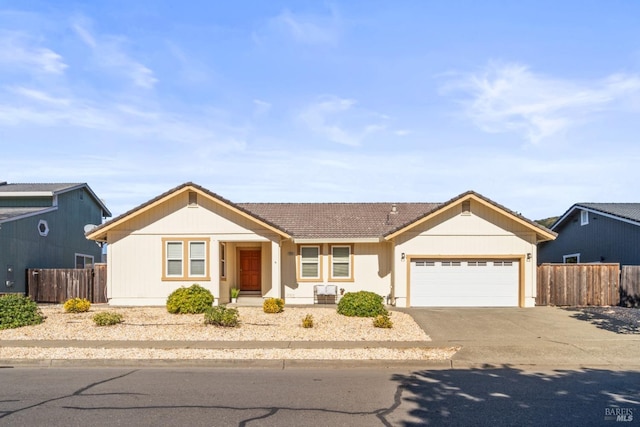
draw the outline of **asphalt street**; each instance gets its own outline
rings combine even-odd
[[[16,368],[0,369],[0,426],[160,426],[164,425],[217,426],[355,426],[474,425],[509,426],[517,425],[579,426],[634,425],[639,425],[640,372],[590,369],[570,370],[541,370],[531,371],[505,367],[488,369],[439,370],[331,369],[148,369]]]

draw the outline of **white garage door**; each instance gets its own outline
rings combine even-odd
[[[446,306],[467,306],[484,307],[519,306],[519,261],[491,260],[439,260],[417,259],[411,261],[410,290],[410,306],[429,306],[433,307]]]

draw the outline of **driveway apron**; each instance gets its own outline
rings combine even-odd
[[[453,367],[471,367],[517,365],[535,365],[549,367],[610,367],[634,369],[640,368],[640,335],[619,333],[599,328],[597,323],[576,319],[576,311],[553,307],[537,307],[533,308],[417,308],[399,309],[409,313],[433,340],[432,346],[460,346],[461,350],[453,357]]]

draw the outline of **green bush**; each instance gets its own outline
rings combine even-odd
[[[337,313],[347,316],[354,317],[375,317],[375,316],[388,313],[383,304],[383,297],[375,293],[366,291],[360,291],[358,292],[349,292],[343,295],[338,304],[337,309]]]
[[[373,321],[373,326],[379,328],[392,328],[393,324],[388,314],[382,314],[376,316]]]
[[[44,321],[44,317],[36,303],[28,297],[20,294],[9,294],[0,297],[0,330],[5,329],[16,328],[24,326],[40,324]]]
[[[308,314],[303,318],[302,323],[302,327],[305,328],[313,328],[314,326],[314,320],[312,315],[310,314]]]
[[[109,326],[121,323],[123,322],[123,317],[121,314],[113,312],[101,312],[94,315],[92,319],[97,326]]]
[[[279,298],[267,298],[263,303],[263,311],[266,313],[279,313],[283,311],[284,307],[284,300]]]
[[[233,308],[228,308],[224,306],[219,306],[215,307],[211,307],[206,310],[204,314],[204,323],[207,325],[211,325],[227,327],[234,327],[238,326],[239,322],[238,315],[239,317],[238,310]]]
[[[76,313],[85,312],[89,311],[91,305],[90,301],[84,298],[79,298],[75,297],[77,298],[72,298],[66,301],[63,306],[65,312],[70,313]]]
[[[198,314],[203,313],[213,305],[214,298],[211,292],[197,284],[194,284],[188,288],[182,287],[172,292],[169,296],[167,300],[166,306],[169,313],[178,314]]]

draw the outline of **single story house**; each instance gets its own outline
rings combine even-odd
[[[618,263],[622,265],[640,265],[640,203],[576,203],[551,225],[551,230],[559,234],[556,240],[542,243],[539,248],[539,263]]]
[[[112,216],[110,212],[103,202],[86,183],[14,183],[0,182],[0,293],[25,293],[27,285],[26,270],[30,268],[88,268],[97,262],[101,262],[102,248],[94,242],[86,239],[85,232],[88,228],[101,224],[104,218]]]
[[[287,304],[309,304],[315,302],[314,291],[331,284],[341,292],[365,290],[377,293],[399,307],[416,306],[534,306],[536,293],[536,251],[538,242],[555,239],[555,233],[474,192],[466,192],[444,203],[234,203],[196,184],[189,182],[174,188],[88,232],[89,239],[108,243],[108,297],[113,305],[162,305],[174,289],[196,283],[208,288],[220,302],[229,302],[230,288],[239,288],[242,295],[285,298]]]

